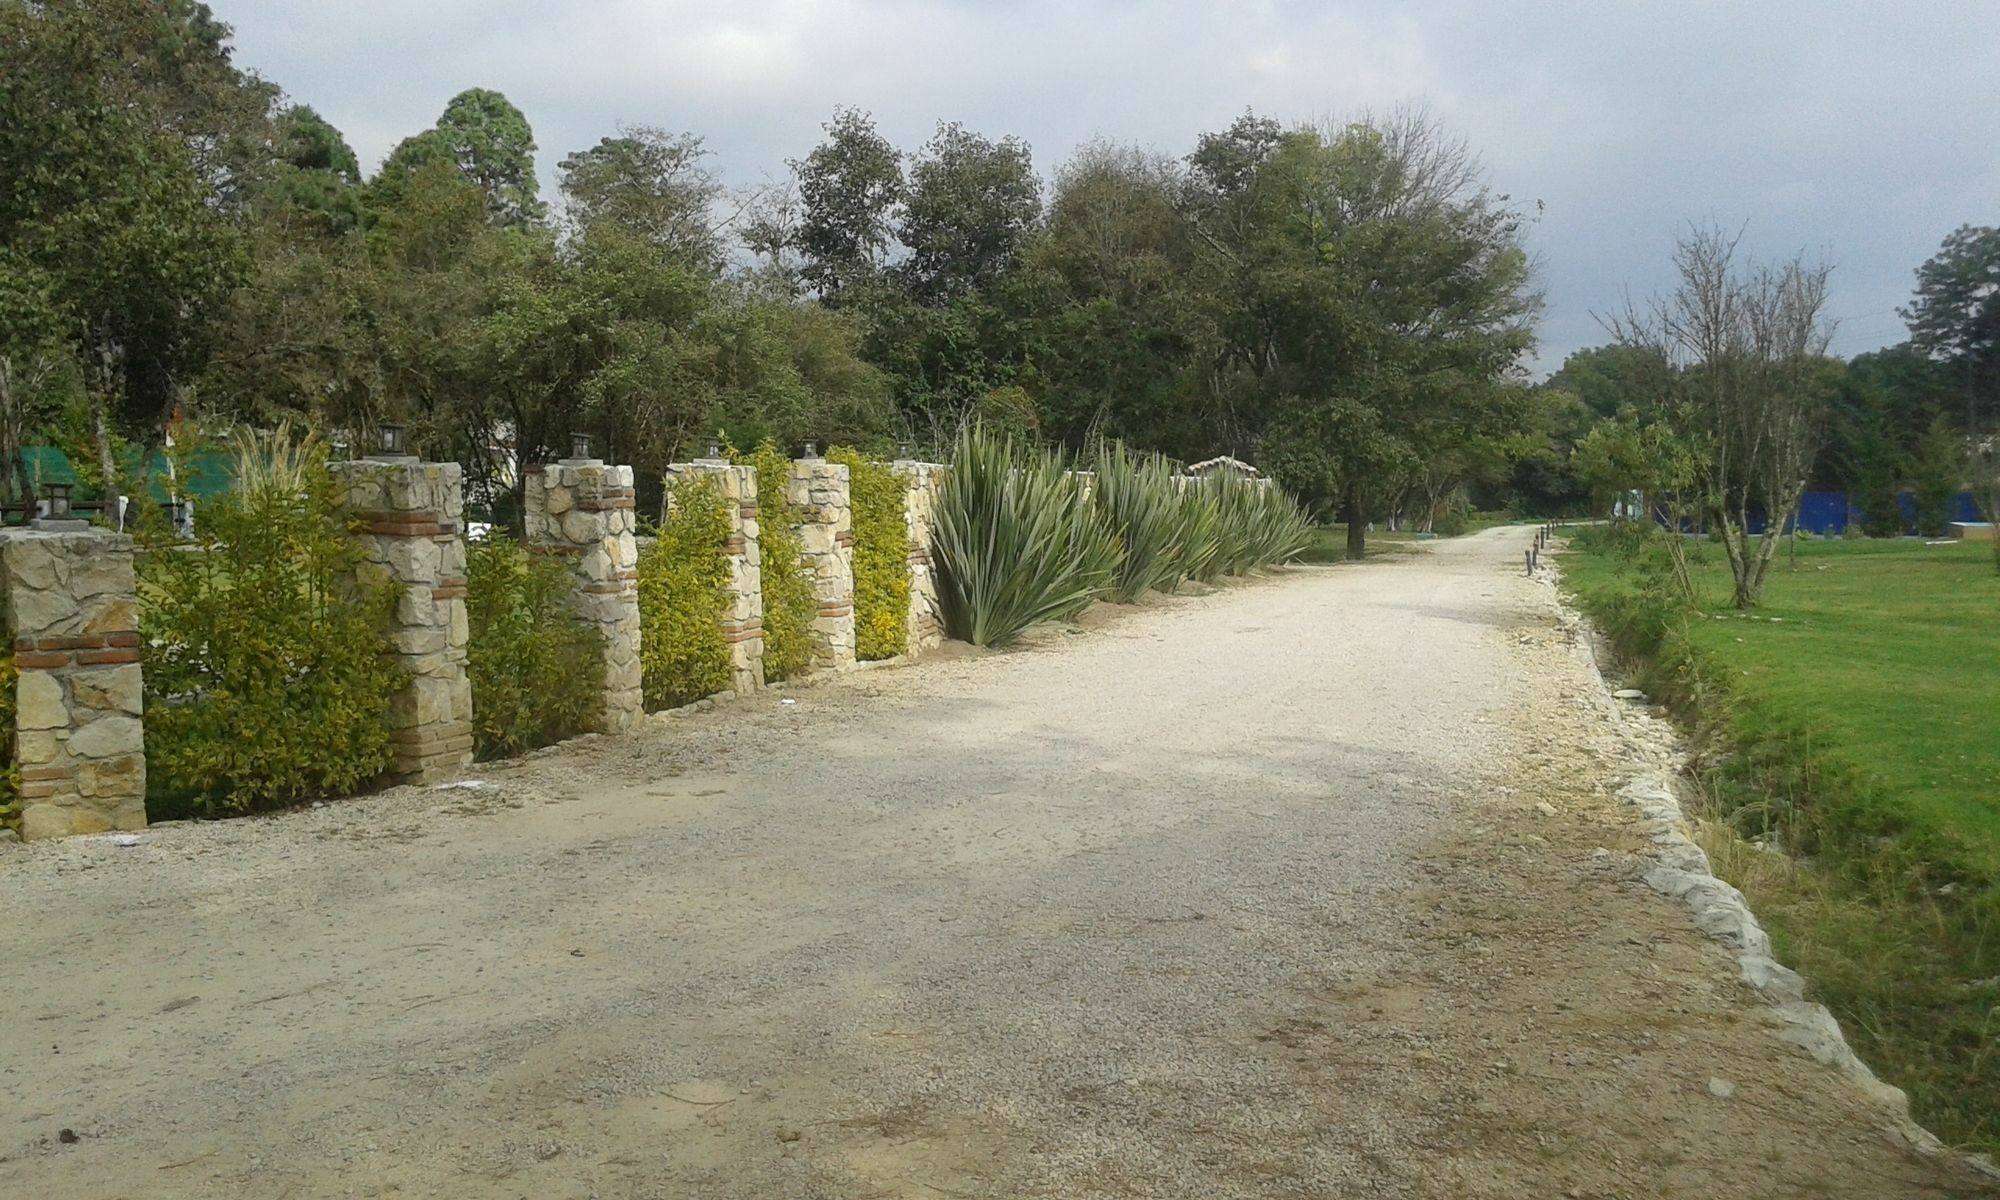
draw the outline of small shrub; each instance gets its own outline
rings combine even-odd
[[[643,700],[654,711],[689,703],[726,689],[731,683],[730,651],[720,627],[726,612],[731,566],[722,549],[731,528],[725,501],[712,480],[695,478],[669,484],[666,516],[659,528],[657,544],[642,554],[638,565],[639,604],[641,611],[641,660]]]
[[[156,514],[142,526],[139,571],[146,702],[146,752],[149,787],[162,808],[211,816],[247,812],[317,796],[349,793],[380,775],[391,764],[388,707],[406,676],[387,654],[386,628],[400,590],[386,581],[353,580],[362,553],[351,538],[317,439],[295,443],[283,429],[263,444],[248,436],[238,444],[238,488],[204,505],[192,544],[178,543]]]
[[[757,472],[759,536],[763,614],[764,675],[771,683],[801,674],[811,666],[813,650],[811,625],[817,613],[818,600],[815,586],[802,567],[800,538],[794,527],[797,516],[787,497],[791,462],[768,437],[750,455],[735,455],[738,462],[754,466]]]
[[[1074,614],[1109,589],[1123,555],[1115,534],[1087,497],[1082,481],[1054,454],[1022,448],[1012,441],[975,428],[960,438],[952,465],[942,474],[935,512],[934,545],[943,622],[950,636],[980,645],[1007,646],[1033,624]]]
[[[838,448],[827,457],[849,467],[853,541],[854,611],[858,659],[869,661],[891,658],[906,652],[909,599],[908,533],[904,507],[904,486],[887,465],[867,460],[854,450]]]
[[[551,743],[584,731],[600,716],[603,636],[577,616],[571,604],[572,576],[561,559],[531,554],[515,541],[496,535],[468,544],[467,613],[470,632],[469,667],[473,698],[475,749],[480,758],[498,757]]]
[[[16,723],[18,670],[11,650],[0,651],[0,828],[18,829],[20,818],[19,790],[20,778],[19,765],[14,756],[14,728]]]

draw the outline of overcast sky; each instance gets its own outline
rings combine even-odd
[[[1540,215],[1531,235],[1549,301],[1538,358],[1546,370],[1573,349],[1605,340],[1592,315],[1665,286],[1664,263],[1679,222],[1691,216],[1747,228],[1746,245],[1767,257],[1821,250],[1835,262],[1836,350],[1848,355],[1900,340],[1913,271],[1959,223],[2000,223],[2000,4],[1992,0],[1412,0],[1228,3],[1187,0],[413,0],[209,0],[237,32],[238,64],[261,73],[341,127],[370,170],[400,138],[430,126],[453,93],[476,85],[501,90],[529,116],[546,193],[558,159],[632,122],[702,135],[731,183],[782,178],[838,104],[870,109],[891,141],[914,150],[941,117],[1029,141],[1045,178],[1080,143],[1102,136],[1182,155],[1200,132],[1222,128],[1247,108],[1291,121],[1420,103],[1479,151],[1495,186]]]

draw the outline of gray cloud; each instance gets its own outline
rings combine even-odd
[[[351,0],[338,6],[283,0],[211,0],[237,31],[238,58],[338,124],[368,164],[432,121],[450,96],[470,85],[503,90],[535,124],[545,178],[560,158],[633,121],[704,135],[725,177],[745,184],[783,175],[785,160],[807,152],[836,104],[869,108],[896,143],[914,149],[941,117],[1029,140],[1046,175],[1079,143],[1101,135],[1177,153],[1248,108],[1292,120],[1421,103],[1481,152],[1496,187],[1542,213],[1531,234],[1549,296],[1541,362],[1604,339],[1590,314],[1665,286],[1665,257],[1678,224],[1689,217],[1747,226],[1746,245],[1763,256],[1822,251],[1836,262],[1837,349],[1849,354],[1898,340],[1913,269],[1956,224],[1999,220],[2000,164],[1990,145],[2000,114],[2000,7],[1985,0],[1759,0],[1497,3],[1486,0],[1217,3],[1188,0],[737,0],[589,0],[560,5],[509,0]]]

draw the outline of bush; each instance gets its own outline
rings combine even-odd
[[[1124,554],[1110,591],[1110,598],[1121,604],[1132,604],[1150,590],[1171,591],[1183,573],[1181,540],[1185,531],[1182,500],[1172,466],[1160,455],[1134,456],[1121,444],[1112,443],[1100,449],[1093,462],[1093,502],[1122,543]]]
[[[887,465],[867,460],[852,449],[836,449],[828,458],[849,468],[853,540],[854,608],[857,656],[863,662],[891,658],[906,652],[909,599],[908,532],[904,506],[904,486]]]
[[[749,455],[733,455],[739,463],[755,466],[757,475],[765,679],[773,683],[802,673],[812,665],[812,624],[817,613],[818,600],[815,587],[803,568],[795,512],[787,497],[791,462],[768,437]]]
[[[16,722],[18,670],[11,650],[0,651],[0,829],[18,829],[20,818],[19,790],[20,778],[19,765],[14,756],[15,739],[12,732]]]
[[[387,709],[406,676],[388,655],[387,624],[401,590],[386,581],[354,580],[362,552],[350,537],[320,445],[311,436],[296,444],[282,428],[264,444],[247,435],[238,445],[238,487],[204,505],[192,545],[178,543],[156,514],[142,528],[138,566],[146,699],[146,752],[149,787],[164,808],[210,816],[253,811],[323,795],[348,793],[380,775],[392,762]]]
[[[1180,550],[1180,575],[1201,583],[1212,583],[1224,570],[1221,489],[1205,481],[1184,483],[1180,486],[1179,505],[1180,528],[1178,539]]]
[[[712,480],[695,478],[669,484],[666,517],[659,529],[657,543],[639,556],[638,587],[641,616],[641,659],[643,700],[650,711],[682,705],[724,690],[731,685],[730,650],[720,627],[727,610],[731,565],[722,548],[731,528],[726,503]]]
[[[1308,518],[1291,498],[1274,485],[1218,476],[1204,480],[1194,487],[1211,495],[1217,515],[1216,551],[1210,567],[1213,572],[1237,575],[1294,558],[1311,544],[1311,527]]]
[[[466,605],[470,632],[469,667],[473,699],[475,749],[480,758],[498,757],[558,741],[586,730],[601,715],[602,689],[602,634],[578,618],[571,604],[572,577],[559,558],[531,554],[514,540],[495,535],[469,544]]]
[[[947,633],[978,645],[1005,646],[1037,622],[1073,615],[1112,586],[1124,551],[1098,509],[1090,503],[1081,479],[1067,470],[1065,461],[1050,453],[1020,448],[1015,442],[976,429],[960,437],[954,461],[942,475],[936,504],[934,540],[941,610]]]

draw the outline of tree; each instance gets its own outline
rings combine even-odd
[[[842,108],[823,127],[828,137],[805,158],[790,163],[797,175],[800,210],[795,244],[805,260],[799,276],[826,302],[838,305],[845,291],[878,275],[893,240],[890,213],[904,191],[901,156],[877,131],[872,117],[864,111]]]
[[[1775,266],[1737,267],[1738,238],[1713,227],[1692,227],[1678,240],[1673,257],[1679,284],[1644,310],[1632,305],[1608,322],[1620,342],[1654,355],[1669,368],[1657,379],[1652,401],[1678,436],[1699,455],[1699,470],[1692,484],[1702,513],[1715,527],[1732,568],[1735,606],[1744,610],[1757,603],[1779,540],[1777,535],[1795,516],[1823,435],[1831,390],[1821,367],[1832,330],[1824,314],[1831,266],[1799,257]],[[1753,513],[1761,513],[1769,534],[1752,535]],[[1678,521],[1669,532],[1679,540]]]
[[[711,214],[722,188],[702,162],[708,153],[699,137],[642,126],[624,129],[619,137],[602,139],[595,147],[566,157],[559,166],[568,219],[575,231],[586,236],[592,227],[610,222],[632,235],[662,247],[709,274],[720,270],[723,260],[722,236]]]
[[[992,283],[1011,266],[1025,234],[1041,213],[1041,193],[1027,144],[1012,136],[994,142],[953,122],[941,122],[931,141],[913,158],[896,233],[910,253],[900,268],[911,294],[923,302],[935,304],[963,296]]]
[[[1188,212],[1203,251],[1198,268],[1221,338],[1206,383],[1217,429],[1257,447],[1287,485],[1312,498],[1338,499],[1348,515],[1348,556],[1363,556],[1367,524],[1441,447],[1460,447],[1506,431],[1523,398],[1508,383],[1528,346],[1539,298],[1530,287],[1518,215],[1488,189],[1470,152],[1420,114],[1275,133],[1269,122],[1243,117],[1227,134],[1205,137],[1190,161],[1195,177]]]
[[[489,220],[501,226],[519,226],[537,223],[546,216],[546,207],[539,197],[533,157],[537,148],[527,119],[501,92],[473,87],[452,98],[434,127],[404,140],[393,150],[372,185],[376,207],[393,206],[409,177],[423,167],[440,162],[451,164],[484,195]]]
[[[1963,385],[1966,433],[1977,435],[2000,427],[2000,228],[1964,225],[1948,236],[1936,254],[1918,269],[1916,293],[1911,304],[1899,311],[1910,326],[1912,344],[1953,370]]]

